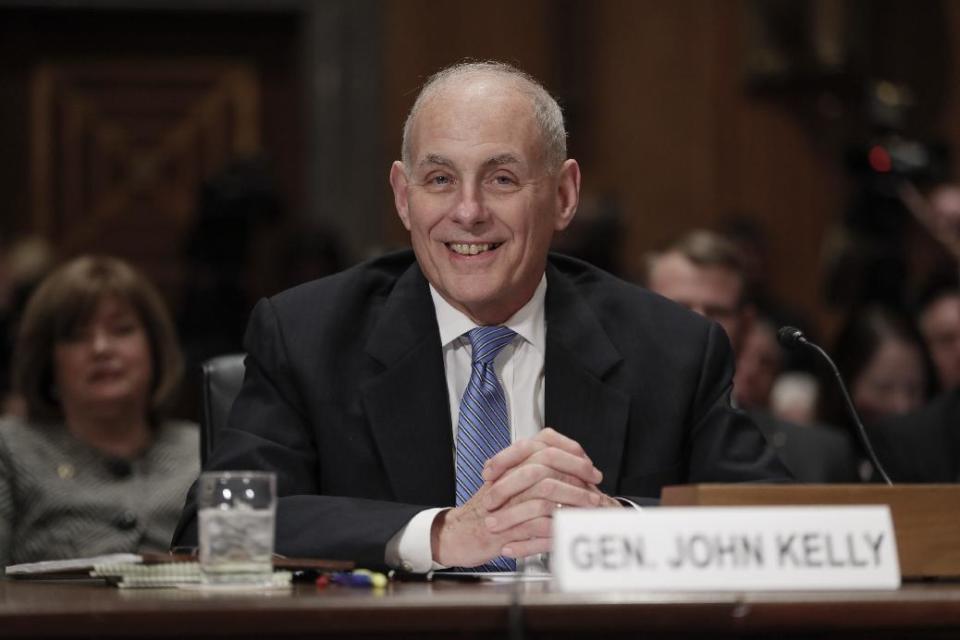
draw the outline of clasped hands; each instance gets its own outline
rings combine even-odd
[[[517,558],[550,551],[552,544],[552,515],[559,506],[584,507],[606,507],[621,506],[616,500],[602,493],[597,487],[603,476],[577,442],[547,427],[530,439],[519,440],[489,459],[483,470],[484,483],[465,504],[440,513],[434,520],[431,531],[431,547],[434,561],[447,566],[476,566],[500,555]]]

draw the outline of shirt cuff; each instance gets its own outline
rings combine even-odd
[[[425,573],[432,570],[445,569],[444,565],[434,562],[432,558],[431,537],[432,524],[437,515],[447,508],[430,508],[418,513],[387,542],[385,553],[385,561],[387,565],[407,572],[418,573]]]

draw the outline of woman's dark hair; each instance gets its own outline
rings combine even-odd
[[[906,313],[892,307],[877,305],[868,305],[857,310],[850,315],[835,339],[832,355],[843,380],[851,391],[856,381],[884,343],[894,339],[914,346],[921,355],[926,383],[925,397],[929,398],[933,390],[934,379],[931,361],[918,330]],[[839,426],[848,424],[847,412],[835,380],[824,380],[820,415],[827,423]]]
[[[63,419],[63,411],[54,391],[54,348],[57,343],[69,337],[92,317],[99,302],[105,298],[113,296],[131,305],[145,328],[152,359],[152,372],[148,419],[155,424],[163,410],[167,408],[180,382],[183,368],[181,352],[170,314],[156,289],[141,273],[122,260],[103,256],[81,256],[59,267],[43,281],[29,299],[21,321],[14,357],[14,387],[24,398],[29,420],[42,421]]]

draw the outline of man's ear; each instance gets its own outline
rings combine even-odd
[[[569,226],[575,215],[578,207],[581,178],[579,166],[575,159],[567,159],[562,165],[559,171],[557,189],[557,212],[555,220],[555,231],[561,231]]]
[[[407,195],[408,179],[404,165],[401,161],[394,161],[391,167],[389,179],[391,187],[393,191],[396,210],[403,224],[408,231],[411,229],[409,218],[408,198]]]

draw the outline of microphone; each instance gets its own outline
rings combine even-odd
[[[805,347],[815,352],[828,364],[836,379],[848,412],[857,428],[857,436],[867,453],[873,465],[885,483],[892,486],[892,482],[876,455],[866,431],[853,403],[846,386],[838,369],[832,359],[821,347],[807,339],[801,330],[791,326],[782,326],[778,332],[778,342],[787,349],[794,349],[800,347]]]

